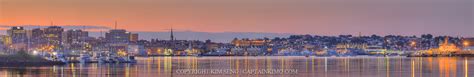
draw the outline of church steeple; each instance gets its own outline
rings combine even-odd
[[[173,32],[173,27],[171,27],[170,32],[170,40],[173,41],[175,40]]]

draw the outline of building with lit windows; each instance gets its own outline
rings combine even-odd
[[[68,44],[75,43],[84,42],[84,40],[88,37],[88,33],[89,32],[80,30],[74,29],[66,31],[66,43],[70,43]]]
[[[129,43],[130,41],[130,39],[131,33],[126,31],[127,30],[121,29],[114,29],[112,30],[111,30],[105,34],[105,39],[106,39],[108,43]]]
[[[53,45],[58,45],[62,44],[63,40],[63,36],[64,28],[57,26],[49,26],[51,27],[44,28],[43,33],[44,31],[44,37],[48,42],[48,44]]]
[[[44,37],[45,35],[44,36],[44,31],[40,28],[34,28],[36,29],[32,29],[31,32],[30,40],[31,44],[37,44],[46,43],[46,41]]]
[[[463,46],[463,50],[465,51],[469,51],[474,52],[474,38],[465,38],[462,40]]]
[[[22,43],[27,43],[28,38],[27,35],[27,30],[26,30],[22,27],[12,27],[12,28],[7,30],[8,35],[12,38],[12,42],[13,44]]]
[[[270,40],[256,39],[239,39],[235,38],[231,43],[236,46],[263,46],[270,42]]]
[[[109,48],[109,51],[114,52],[124,52],[128,50],[128,44],[130,43],[130,39],[131,33],[126,31],[127,30],[121,29],[115,29],[111,30],[105,34],[105,38]]]
[[[0,35],[0,38],[3,45],[8,46],[6,45],[11,45],[12,44],[12,40],[10,36],[4,35]]]

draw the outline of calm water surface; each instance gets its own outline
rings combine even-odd
[[[0,68],[0,76],[9,77],[87,77],[85,76],[94,77],[187,77],[191,76],[206,77],[215,77],[230,76],[235,77],[240,76],[279,77],[303,77],[307,76],[316,77],[474,77],[474,64],[474,58],[448,57],[430,58],[426,57],[422,58],[392,57],[307,57],[293,57],[273,56],[271,57],[165,57],[143,58],[139,58],[139,62],[135,64],[70,64],[59,66],[35,67],[4,67]],[[296,74],[215,74],[210,75],[194,74],[188,74],[182,73],[182,70],[202,70],[205,69],[239,70],[264,69],[292,69],[297,70]]]

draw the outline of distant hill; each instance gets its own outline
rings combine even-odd
[[[181,40],[199,40],[203,41],[209,39],[213,41],[214,42],[228,43],[235,38],[251,38],[249,39],[256,38],[262,38],[266,37],[270,38],[279,37],[287,37],[293,34],[285,33],[269,33],[249,32],[203,32],[185,31],[178,31],[173,33],[176,39]],[[134,33],[138,33],[140,39],[149,40],[151,39],[168,40],[170,39],[170,32],[131,32]],[[102,34],[99,32],[90,32],[90,36],[97,37],[98,37]]]

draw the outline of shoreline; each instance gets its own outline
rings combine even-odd
[[[49,61],[33,62],[21,62],[17,61],[3,62],[0,61],[0,67],[31,67],[46,66],[51,66],[58,65],[62,65],[67,64],[62,62],[56,61]]]
[[[409,55],[406,57],[474,57],[474,54],[453,54],[451,55]]]
[[[364,55],[348,56],[137,56],[137,58],[144,58],[161,57],[204,57],[202,58],[209,57],[322,57],[320,58],[327,57],[341,58],[348,57],[474,57],[474,54],[466,54],[462,55],[450,55],[452,56],[444,55],[412,55],[396,56],[388,56],[372,55]]]
[[[14,54],[2,55],[0,55],[0,67],[21,67],[38,66],[45,66],[60,65],[67,64],[59,61],[51,61],[39,56],[33,55],[31,55],[23,51],[20,51]]]

